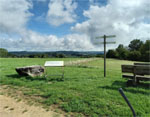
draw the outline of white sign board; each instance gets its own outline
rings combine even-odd
[[[64,61],[46,61],[44,65],[45,67],[49,67],[47,66],[51,67],[64,66]]]

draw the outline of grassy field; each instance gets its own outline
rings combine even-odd
[[[143,82],[140,86],[134,87],[126,87],[126,80],[121,77],[121,64],[133,64],[133,62],[120,60],[107,59],[107,76],[105,79],[103,76],[103,59],[87,62],[89,63],[83,63],[79,66],[65,66],[65,72],[64,81],[60,81],[59,78],[54,78],[50,77],[46,79],[42,77],[30,78],[32,77],[21,77],[16,73],[15,68],[18,67],[32,65],[44,65],[45,60],[63,60],[66,62],[72,60],[77,60],[80,58],[69,58],[59,59],[55,58],[49,59],[42,59],[36,58],[32,59],[26,58],[0,58],[0,82],[1,86],[6,85],[10,86],[16,90],[21,90],[24,95],[30,97],[37,96],[38,102],[47,107],[53,105],[57,105],[57,109],[58,108],[62,110],[67,114],[71,114],[75,116],[89,116],[93,117],[104,116],[132,116],[132,113],[127,105],[121,96],[118,91],[119,88],[123,88],[124,92],[133,106],[138,116],[146,117],[150,116],[150,86],[149,82]],[[91,67],[85,67],[87,66],[93,66]]]

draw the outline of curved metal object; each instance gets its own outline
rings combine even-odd
[[[136,114],[132,106],[127,98],[124,93],[121,87],[119,90],[119,91],[122,96],[130,108],[133,114],[133,117],[136,117]]]

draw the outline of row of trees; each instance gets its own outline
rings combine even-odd
[[[101,57],[104,55],[100,54],[87,54],[73,53],[73,52],[69,54],[66,53],[66,54],[62,52],[30,52],[32,53],[28,52],[27,53],[23,51],[24,52],[9,52],[5,49],[4,48],[0,48],[0,57],[5,58],[65,58],[69,57],[67,58],[72,57],[87,58],[97,57]]]
[[[50,54],[44,53],[40,53],[38,54],[32,54],[24,56],[22,54],[22,57],[37,58],[66,58],[66,55],[62,53],[56,53]]]
[[[138,39],[134,39],[136,40],[131,41],[129,45],[126,47],[125,47],[121,44],[114,50],[108,50],[107,55],[105,55],[109,58],[115,58],[127,60],[141,61],[150,62],[150,40],[147,40],[144,44],[144,42]]]
[[[10,53],[5,49],[4,48],[0,48],[0,57],[5,58],[9,58],[7,57],[14,58],[49,58],[53,57],[58,58],[64,58],[67,56],[65,54],[61,53],[51,53],[53,54],[49,53],[51,54],[47,53],[49,54],[42,52],[44,53],[35,53],[27,54],[23,54],[19,55],[21,54],[16,54]]]

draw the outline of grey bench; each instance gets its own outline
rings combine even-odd
[[[133,84],[136,85],[138,83],[140,82],[138,81],[150,81],[150,76],[147,75],[150,75],[150,65],[144,65],[146,64],[141,65],[137,64],[139,65],[136,64],[134,65],[124,65],[120,66],[122,67],[122,73],[123,73],[122,77],[124,78],[128,78],[133,80]],[[132,75],[126,74],[124,73],[129,73]]]

